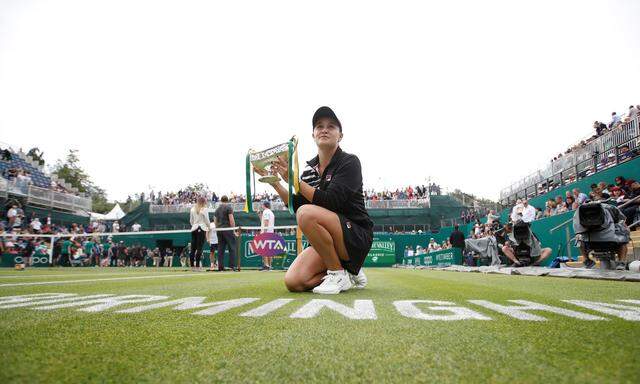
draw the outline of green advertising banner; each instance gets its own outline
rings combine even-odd
[[[462,251],[456,247],[444,250],[436,251],[426,254],[411,256],[405,256],[402,264],[406,266],[414,266],[437,267],[445,267],[453,265],[462,265]]]
[[[384,267],[391,266],[396,263],[396,243],[390,235],[389,237],[374,237],[372,246],[365,260],[364,267]]]
[[[388,237],[374,237],[371,249],[365,260],[364,266],[369,267],[387,267],[395,264],[396,258],[396,247],[394,238],[390,236]],[[250,245],[254,237],[249,235],[242,235],[240,247],[241,263],[241,268],[259,268],[262,264],[262,259],[260,255],[254,253]],[[283,237],[287,246],[287,253],[279,256],[274,256],[272,260],[272,265],[274,269],[281,270],[287,269],[291,264],[297,255],[296,248],[296,241],[295,236],[291,235]],[[303,248],[308,247],[308,241],[303,237],[302,242]]]
[[[254,236],[246,235],[242,235],[240,243],[241,268],[258,268],[262,266],[262,257],[254,252],[250,245],[254,238]],[[278,270],[283,270],[289,267],[297,255],[296,248],[296,239],[294,235],[283,236],[287,249],[286,254],[272,257],[272,268]],[[307,248],[308,244],[307,240],[303,238],[302,241],[303,248]],[[227,259],[225,258],[225,264]]]
[[[18,254],[3,253],[0,258],[0,267],[9,267],[13,268],[16,264],[20,264],[24,263],[22,255]],[[49,267],[49,256],[45,254],[40,255],[34,255],[31,259],[31,267]]]

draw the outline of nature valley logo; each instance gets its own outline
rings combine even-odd
[[[254,237],[253,241],[250,242],[250,247],[252,252],[261,256],[266,257],[270,257],[283,254],[287,252],[287,245],[283,237],[275,233],[262,233]]]
[[[391,251],[395,252],[395,242],[391,241],[373,241],[372,245],[372,249],[378,250],[382,250]]]

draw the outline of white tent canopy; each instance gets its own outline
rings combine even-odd
[[[94,220],[105,220],[110,221],[119,220],[126,215],[117,202],[116,204],[110,212],[106,214],[101,214],[93,212],[91,212],[91,218]]]

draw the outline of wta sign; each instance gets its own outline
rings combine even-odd
[[[283,254],[287,252],[287,247],[285,241],[283,237],[275,233],[262,233],[256,236],[250,244],[252,252],[265,257],[270,257],[279,255]]]

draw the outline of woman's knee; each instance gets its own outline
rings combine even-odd
[[[306,290],[304,283],[300,277],[292,274],[290,274],[287,272],[284,279],[285,285],[287,289],[291,292],[302,292]]]
[[[313,206],[309,205],[310,204],[305,204],[298,208],[296,212],[296,219],[298,224],[301,228],[306,226],[317,219],[317,216]]]

